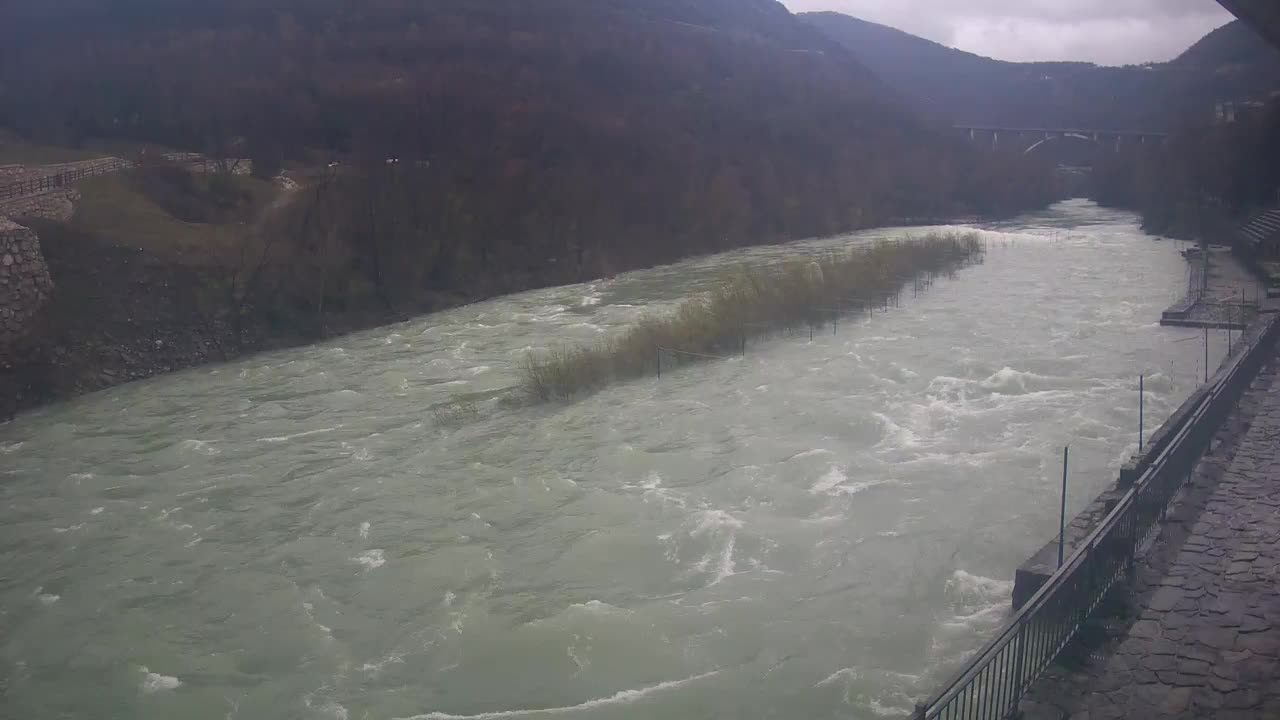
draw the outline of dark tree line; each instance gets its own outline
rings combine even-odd
[[[1277,205],[1280,186],[1280,102],[1273,101],[1266,106],[1242,113],[1235,122],[1185,127],[1173,135],[1165,146],[1133,146],[1121,153],[1105,156],[1107,161],[1095,168],[1094,197],[1101,203],[1140,211],[1146,228],[1152,232],[1193,239],[1204,237],[1216,242],[1229,242],[1231,230],[1261,208]]]
[[[271,251],[301,258],[286,285],[299,305],[318,309],[359,298],[407,313],[438,302],[599,275],[729,247],[857,229],[906,217],[1015,213],[1055,199],[1049,168],[1034,157],[976,151],[905,107],[846,52],[768,0],[606,2],[597,0],[229,0],[16,0],[0,10],[0,123],[39,139],[73,145],[91,138],[132,138],[225,155],[230,147],[243,147],[259,167],[340,165],[316,178],[275,222],[289,237]]]

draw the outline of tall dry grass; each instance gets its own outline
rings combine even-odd
[[[661,373],[663,355],[689,360],[736,354],[744,348],[747,339],[790,328],[831,322],[839,312],[853,313],[888,304],[907,283],[953,271],[980,257],[985,248],[979,234],[951,232],[877,243],[872,246],[799,259],[765,267],[741,266],[729,271],[708,295],[683,302],[670,314],[645,317],[628,330],[588,346],[556,348],[548,353],[527,355],[522,370],[522,389],[534,401],[565,399],[615,382]]]

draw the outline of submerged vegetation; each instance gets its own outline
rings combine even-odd
[[[811,327],[836,320],[840,315],[885,305],[908,283],[950,272],[981,257],[985,246],[977,232],[946,232],[899,240],[762,267],[742,266],[726,274],[709,294],[685,301],[671,313],[646,317],[626,331],[587,347],[561,347],[548,353],[527,355],[522,371],[522,388],[535,402],[563,399],[601,388],[606,384],[661,373],[664,355],[696,360],[741,353],[748,338],[803,325]]]

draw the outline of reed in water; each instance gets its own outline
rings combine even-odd
[[[645,317],[629,329],[591,345],[558,348],[546,353],[527,355],[522,370],[522,389],[534,401],[565,399],[617,382],[660,373],[663,354],[675,355],[684,361],[739,354],[748,338],[799,326],[814,327],[833,320],[836,315],[886,305],[909,282],[951,272],[980,257],[985,247],[977,232],[938,232],[764,266],[741,266],[726,273],[709,294],[684,301],[673,312]]]

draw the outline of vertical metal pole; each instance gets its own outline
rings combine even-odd
[[[1061,503],[1060,522],[1060,534],[1058,552],[1058,569],[1062,566],[1064,559],[1065,527],[1065,516],[1067,485],[1068,459],[1069,446],[1064,447],[1063,464],[1063,473]]]
[[[657,375],[658,379],[661,379],[662,371],[662,364],[661,347],[655,347],[656,358],[657,362]]]
[[[1208,338],[1209,340],[1208,326],[1206,325],[1204,329],[1204,383],[1207,384],[1209,377],[1208,369],[1209,363],[1209,359]]]
[[[1140,402],[1139,425],[1139,452],[1142,452],[1144,440],[1144,403],[1145,399],[1144,386],[1144,376],[1140,375]]]

